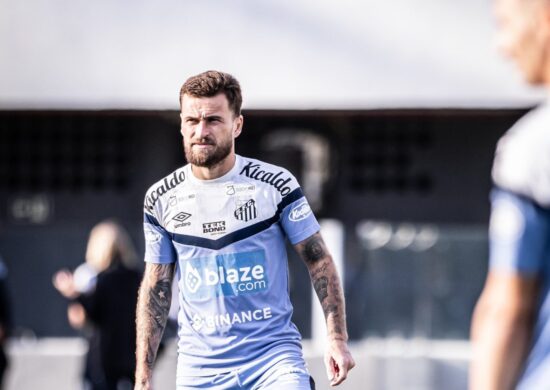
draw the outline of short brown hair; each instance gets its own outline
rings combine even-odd
[[[188,78],[182,86],[180,90],[180,94],[179,98],[181,107],[183,95],[186,94],[195,97],[212,97],[220,93],[224,93],[229,103],[229,107],[234,113],[237,116],[241,114],[242,96],[239,82],[231,75],[223,72],[210,70]]]

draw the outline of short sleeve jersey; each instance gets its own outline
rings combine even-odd
[[[490,226],[490,268],[492,272],[511,272],[521,275],[537,277],[541,283],[541,289],[537,315],[532,344],[522,375],[518,384],[518,389],[532,389],[547,388],[550,381],[550,107],[546,103],[523,118],[500,140],[497,148],[493,170],[493,179],[496,186],[491,196],[492,208]]]
[[[275,351],[301,358],[300,334],[291,320],[292,310],[288,292],[288,270],[285,239],[294,245],[319,231],[319,226],[295,178],[285,169],[256,160],[237,156],[234,167],[222,177],[212,180],[198,180],[193,174],[189,165],[180,168],[152,186],[146,194],[144,212],[144,229],[146,241],[145,261],[160,264],[175,263],[179,290],[178,375],[215,375],[244,365],[256,359],[264,359]]]

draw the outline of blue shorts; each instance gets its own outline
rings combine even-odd
[[[304,364],[300,364],[293,360],[291,361],[283,359],[272,365],[268,369],[264,371],[257,365],[253,365],[233,371],[210,376],[193,376],[191,377],[179,376],[177,380],[177,390],[203,389],[220,390],[236,389],[259,390],[308,390],[315,389],[315,385]]]

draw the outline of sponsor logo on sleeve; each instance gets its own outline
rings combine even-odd
[[[239,220],[247,222],[248,221],[257,218],[257,213],[256,204],[254,200],[250,199],[243,204],[237,207],[234,213],[235,218]]]
[[[312,211],[309,205],[306,200],[304,200],[292,209],[289,214],[289,220],[293,222],[297,222],[306,219],[312,212]]]
[[[149,244],[153,244],[158,242],[160,241],[162,237],[161,233],[160,233],[152,227],[146,224],[144,228],[145,241]]]

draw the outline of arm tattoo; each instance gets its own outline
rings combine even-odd
[[[150,335],[152,336],[149,341],[146,357],[146,362],[148,367],[152,368],[155,360],[158,347],[164,331],[170,306],[171,288],[171,280],[161,279],[149,290],[149,300],[147,309],[150,320]]]
[[[325,246],[321,235],[318,233],[312,236],[304,242],[297,246],[298,251],[304,260],[309,271],[313,286],[317,295],[327,322],[327,328],[330,337],[336,339],[347,340],[346,322],[345,313],[345,306],[343,294],[338,275],[333,260]]]
[[[324,258],[327,254],[324,248],[324,243],[321,237],[317,234],[316,234],[306,241],[303,251],[303,256],[306,262],[310,263],[314,263]]]
[[[149,291],[149,303],[148,307],[151,317],[154,321],[155,328],[162,326],[163,319],[168,312],[170,305],[170,301],[168,295],[171,294],[171,284],[169,280],[163,279],[165,280],[159,280]]]
[[[328,296],[328,291],[327,289],[328,285],[328,281],[327,277],[323,276],[313,281],[314,287],[315,290],[322,305]]]
[[[146,271],[140,290],[136,319],[137,325],[137,352],[136,350],[138,370],[150,371],[153,367],[160,341],[165,328],[171,301],[171,286],[174,266],[172,264],[168,265],[156,264],[148,264]],[[145,367],[139,367],[140,364],[145,364]]]

